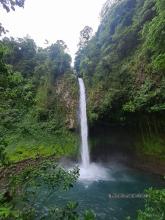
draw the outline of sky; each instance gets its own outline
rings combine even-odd
[[[39,46],[45,47],[45,38],[51,43],[49,44],[54,43],[58,40],[64,40],[68,47],[71,55],[74,60],[74,55],[77,50],[77,45],[79,41],[80,31],[87,25],[93,28],[94,32],[97,30],[100,20],[99,16],[101,9],[103,5],[106,0],[42,0],[26,0],[24,9],[17,7],[15,12],[8,13],[4,10],[1,10],[0,17],[0,21],[5,28],[9,30],[9,34],[6,36],[20,37],[24,37],[28,35],[35,40],[36,44]]]

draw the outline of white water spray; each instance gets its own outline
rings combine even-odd
[[[88,168],[90,164],[89,148],[88,143],[88,126],[87,121],[86,104],[86,97],[85,88],[83,80],[84,79],[78,78],[80,90],[80,115],[81,133],[81,153],[82,165],[84,168]]]
[[[81,133],[81,157],[82,163],[80,166],[80,177],[79,179],[83,181],[91,181],[108,180],[109,178],[107,175],[107,169],[99,165],[94,163],[90,163],[89,149],[88,142],[88,125],[87,121],[86,104],[86,96],[84,83],[83,79],[79,78],[78,77],[80,92],[80,115]]]

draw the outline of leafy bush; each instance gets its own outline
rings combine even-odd
[[[151,220],[155,219],[157,220],[161,220],[165,219],[165,213],[164,209],[165,205],[165,189],[159,190],[153,190],[152,188],[146,191],[147,195],[147,197],[145,203],[145,208],[144,210],[140,210],[138,211],[138,215],[137,220]]]
[[[44,161],[37,167],[28,167],[22,172],[15,176],[10,179],[9,187],[5,193],[0,197],[0,217],[5,220],[6,218],[11,220],[18,219],[31,220],[36,218],[39,219],[68,219],[72,219],[77,220],[83,217],[84,220],[94,220],[95,216],[92,211],[87,211],[84,213],[84,217],[79,214],[77,210],[78,203],[69,201],[64,207],[58,205],[58,204],[53,207],[48,207],[45,209],[40,209],[38,197],[38,194],[43,186],[47,188],[47,195],[45,195],[43,199],[43,204],[48,200],[52,193],[57,192],[65,191],[70,189],[73,185],[79,176],[79,171],[77,167],[71,171],[67,171],[62,168],[55,163],[50,161]]]

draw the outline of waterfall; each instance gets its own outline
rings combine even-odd
[[[78,77],[80,92],[80,99],[79,103],[80,111],[80,116],[81,134],[81,154],[82,166],[85,168],[89,167],[90,161],[89,153],[88,140],[88,126],[87,121],[86,104],[86,96],[84,83],[83,79],[79,78]]]
[[[88,144],[88,126],[87,122],[86,103],[86,96],[84,83],[83,79],[79,78],[78,79],[80,91],[79,107],[80,111],[80,115],[81,135],[81,158],[82,162],[80,165],[80,175],[79,179],[85,183],[90,181],[90,182],[102,180],[108,180],[107,169],[98,164],[92,163],[90,163],[89,149]]]

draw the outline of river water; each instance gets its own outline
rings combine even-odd
[[[83,213],[84,210],[89,209],[93,210],[96,215],[96,219],[101,220],[124,220],[127,216],[131,216],[135,220],[136,214],[138,209],[144,209],[144,199],[145,193],[144,191],[150,187],[159,188],[163,188],[163,181],[161,177],[156,175],[150,174],[146,172],[133,169],[127,167],[122,164],[114,162],[110,162],[109,164],[99,164],[106,172],[107,177],[102,180],[82,179],[78,180],[78,181],[70,191],[66,192],[56,193],[58,192],[52,193],[47,202],[43,204],[41,202],[41,207],[50,207],[54,205],[63,205],[70,201],[77,201],[79,205],[78,210]],[[43,197],[43,191],[42,194]]]

